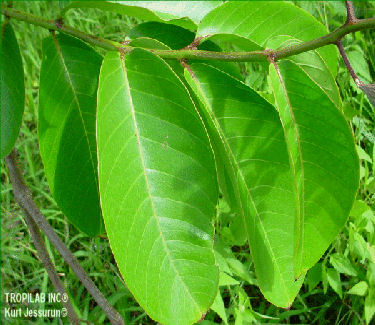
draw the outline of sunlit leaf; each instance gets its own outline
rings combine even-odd
[[[140,304],[152,318],[164,324],[191,324],[199,320],[213,302],[217,294],[219,272],[214,258],[213,245],[214,231],[210,220],[214,217],[218,195],[213,155],[205,129],[186,89],[173,71],[163,60],[144,50],[135,49],[123,59],[119,53],[110,52],[105,57],[99,81],[97,129],[100,191],[104,219],[112,250],[124,280]]]

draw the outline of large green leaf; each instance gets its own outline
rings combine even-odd
[[[318,261],[345,223],[354,200],[359,181],[359,165],[352,134],[343,115],[335,106],[320,87],[297,65],[289,60],[278,63],[279,71],[276,70],[274,65],[270,65],[270,72],[271,86],[274,92],[275,100],[283,126],[289,154],[291,167],[295,185],[294,190],[297,201],[297,212],[295,248],[295,276],[303,274]]]
[[[15,35],[11,26],[7,21],[2,25],[1,34],[1,63],[0,67],[1,99],[1,158],[2,158],[9,154],[13,147],[18,136],[22,120],[24,109],[25,88],[24,85],[24,75],[21,56],[18,44]]]
[[[56,38],[50,37],[43,41],[43,59],[41,69],[39,99],[39,123],[38,127],[40,150],[51,192],[62,211],[74,225],[89,235],[96,235],[102,231],[102,221],[100,209],[97,176],[97,167],[95,129],[96,95],[98,79],[102,58],[91,48],[75,38],[59,34]]]
[[[207,64],[193,64],[185,73],[186,78],[202,103],[203,116],[212,139],[218,169],[221,188],[227,195],[243,219],[248,238],[260,288],[265,297],[274,304],[283,307],[289,307],[297,294],[304,278],[295,281],[293,265],[295,213],[294,209],[293,180],[290,173],[288,156],[282,127],[276,109],[250,88],[223,72]],[[235,197],[230,198],[232,192]]]
[[[135,49],[123,59],[119,53],[109,52],[104,60],[100,76],[98,99],[97,133],[99,166],[99,180],[103,215],[112,250],[125,282],[138,301],[151,317],[164,324],[190,324],[199,320],[214,301],[218,288],[218,271],[213,252],[213,228],[211,221],[215,214],[218,194],[214,160],[207,134],[187,91],[178,77],[163,60],[144,50]]]
[[[97,8],[102,10],[115,12],[120,14],[134,17],[146,21],[163,22],[180,26],[192,30],[197,29],[197,24],[203,17],[203,16],[223,2],[219,1],[136,1],[74,1],[65,7],[62,12],[64,14],[69,10],[73,8]]]
[[[219,34],[232,34],[246,38],[261,46],[265,46],[268,40],[274,36],[283,35],[288,35],[303,41],[307,41],[325,35],[327,32],[326,28],[312,16],[303,10],[290,3],[281,1],[229,1],[213,10],[205,16],[199,25],[197,36],[203,36]],[[337,52],[334,46],[330,45],[317,50],[324,60],[334,76],[336,76],[337,70]]]

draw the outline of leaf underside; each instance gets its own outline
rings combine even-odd
[[[59,33],[56,38],[50,37],[43,41],[43,59],[41,68],[39,100],[39,120],[38,131],[40,150],[51,192],[62,211],[73,224],[88,235],[93,236],[99,233],[103,230],[98,191],[95,128],[96,94],[100,66],[102,59],[93,49],[76,39]]]
[[[214,160],[206,132],[185,87],[168,65],[161,59],[141,49],[136,49],[122,59],[119,53],[110,52],[106,56],[101,70],[98,97],[97,133],[99,165],[99,180],[104,221],[114,256],[127,285],[138,301],[152,318],[164,324],[190,324],[198,321],[214,301],[218,287],[218,272],[213,251],[213,228],[211,223],[217,201],[217,187]]]
[[[9,154],[17,140],[22,120],[24,109],[25,90],[24,83],[24,75],[21,56],[18,44],[13,30],[9,22],[5,22],[2,26],[1,35],[1,58],[2,64],[0,65],[1,103],[1,158],[2,158]]]

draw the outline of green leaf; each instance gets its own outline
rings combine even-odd
[[[129,5],[137,6],[149,9],[158,14],[161,18],[166,19],[170,19],[171,17],[175,17],[182,18],[186,17],[190,19],[196,23],[200,22],[205,15],[206,15],[212,10],[221,4],[222,4],[222,1],[121,1],[121,3]]]
[[[222,320],[223,320],[224,324],[228,324],[228,322],[224,304],[220,291],[221,290],[218,290],[217,295],[215,299],[213,305],[212,303],[211,309],[219,315]]]
[[[203,114],[215,152],[221,188],[227,196],[233,192],[236,197],[227,200],[238,212],[243,221],[250,247],[260,288],[265,297],[276,306],[290,307],[303,281],[303,277],[295,281],[293,268],[294,212],[293,207],[294,197],[290,189],[293,185],[290,175],[288,158],[283,131],[277,112],[271,105],[254,91],[237,80],[211,66],[204,64],[193,64],[185,73],[186,79],[201,101]]]
[[[164,324],[190,324],[199,320],[211,305],[217,295],[219,274],[213,251],[214,230],[211,221],[215,214],[218,194],[214,158],[204,126],[186,89],[178,77],[163,60],[144,50],[136,49],[122,59],[120,53],[110,52],[105,57],[101,71],[98,94],[97,133],[99,165],[99,180],[103,215],[112,250],[121,273],[127,285],[139,303],[152,318]]]
[[[371,321],[375,313],[375,290],[374,288],[370,288],[369,292],[365,300],[364,312],[365,316],[366,324],[370,324]]]
[[[220,272],[219,281],[219,286],[225,286],[236,285],[240,284],[239,282],[224,272]]]
[[[365,295],[368,289],[368,284],[364,281],[360,281],[360,282],[354,285],[347,293],[349,294],[363,296]]]
[[[308,272],[306,278],[307,285],[310,292],[322,281],[322,264],[320,263],[316,263]]]
[[[219,5],[222,1],[188,1],[184,2],[176,1],[74,1],[65,7],[62,12],[63,16],[68,10],[75,8],[95,8],[137,18],[146,21],[164,22],[180,26],[192,30],[196,29],[198,22],[210,11]]]
[[[331,72],[326,63],[317,51],[308,51],[290,57],[287,59],[294,62],[317,84],[336,106],[338,109],[342,110],[343,106],[339,90],[334,77]],[[267,48],[271,48],[276,49],[294,45],[301,43],[301,41],[289,36],[282,35],[271,38],[267,43]]]
[[[357,276],[358,274],[355,268],[353,267],[348,258],[341,254],[336,253],[331,255],[330,256],[330,262],[335,269],[339,272],[345,274],[349,276]]]
[[[97,176],[97,162],[95,130],[96,95],[99,72],[102,59],[91,47],[76,39],[60,33],[56,38],[50,37],[43,41],[43,58],[40,77],[39,104],[39,120],[38,131],[40,150],[51,192],[58,205],[70,221],[81,230],[91,236],[98,234],[103,230],[99,199]]]
[[[326,269],[327,275],[327,279],[329,284],[332,288],[339,296],[341,299],[342,297],[342,288],[340,276],[338,272],[335,269],[329,268]]]
[[[24,75],[21,56],[18,44],[13,30],[11,26],[7,21],[2,25],[1,36],[1,63],[0,67],[1,99],[1,158],[2,158],[8,155],[12,149],[18,137],[22,120],[24,109],[25,90],[24,83]]]
[[[218,34],[232,34],[246,38],[254,42],[260,46],[264,47],[270,38],[280,35],[288,35],[303,41],[308,41],[322,36],[328,33],[326,28],[312,16],[303,10],[288,2],[276,1],[228,1],[207,14],[198,26],[197,37],[202,36]],[[320,54],[334,76],[337,74],[337,52],[334,46],[330,45],[317,50]]]
[[[129,37],[133,39],[141,37],[148,37],[159,41],[166,45],[170,48],[176,50],[185,47],[193,42],[195,37],[194,33],[179,26],[157,22],[147,22],[138,25],[131,30]]]
[[[297,201],[296,210],[295,245],[295,275],[298,276],[304,273],[317,262],[344,225],[347,219],[355,196],[359,181],[359,165],[352,134],[343,115],[335,106],[320,87],[297,65],[288,60],[278,63],[278,70],[274,64],[270,65],[270,79],[275,98],[276,105],[283,125],[289,156],[294,185],[290,190],[294,192]]]

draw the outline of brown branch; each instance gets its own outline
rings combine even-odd
[[[357,19],[356,17],[354,8],[353,3],[352,1],[345,1],[346,8],[347,12],[347,17],[345,25],[346,24],[356,24],[358,20]]]
[[[44,216],[37,207],[32,199],[31,193],[24,181],[23,175],[18,167],[15,150],[13,150],[10,155],[6,157],[6,162],[10,177],[13,187],[13,191],[15,199],[22,209],[32,218],[36,225],[40,228],[64,259],[97,303],[102,309],[112,324],[123,325],[124,321],[120,314],[110,305],[104,296],[87,274],[81,266],[75,257],[64,244],[49,224]]]
[[[35,246],[38,253],[39,258],[43,264],[54,287],[56,292],[60,293],[63,298],[61,302],[63,306],[67,311],[67,315],[69,319],[71,324],[77,325],[81,323],[71,303],[64,287],[58,276],[54,266],[51,260],[47,250],[44,244],[44,241],[41,235],[38,227],[27,211],[21,207],[24,215],[24,219],[27,225],[29,230]]]
[[[348,58],[346,54],[343,46],[341,41],[338,41],[337,44],[340,54],[349,72],[355,83],[358,87],[363,83],[357,75],[352,67]]]

